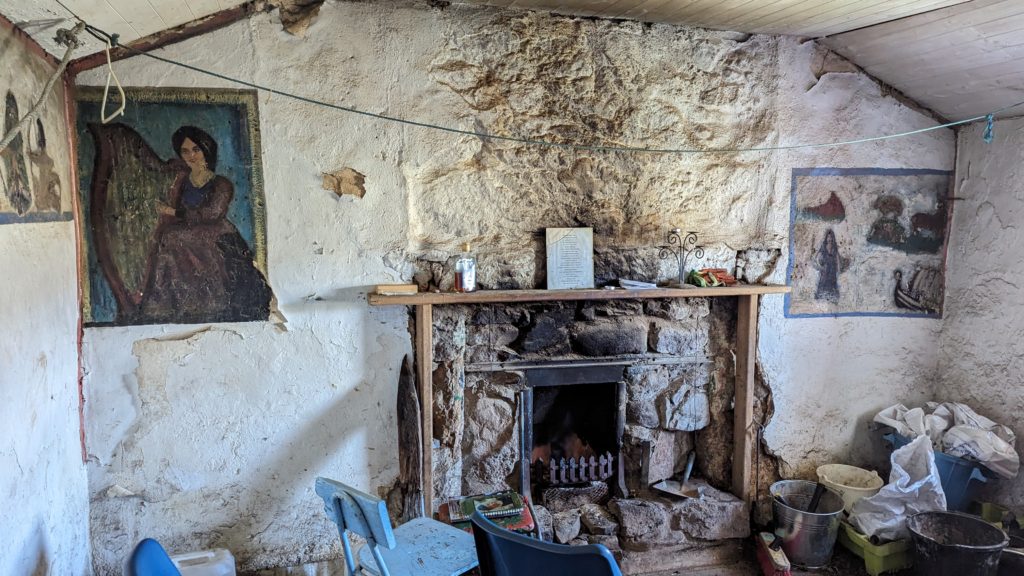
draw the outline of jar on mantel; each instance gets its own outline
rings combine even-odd
[[[473,292],[476,288],[476,260],[471,251],[471,246],[469,242],[461,244],[462,252],[455,264],[455,275],[454,290],[457,292]]]

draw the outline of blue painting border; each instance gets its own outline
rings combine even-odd
[[[795,239],[794,232],[797,211],[796,206],[797,178],[801,176],[853,176],[876,175],[904,176],[913,175],[942,175],[952,177],[955,173],[949,170],[897,168],[851,168],[819,167],[817,168],[793,168],[791,172],[789,246],[786,279],[787,285],[792,286],[792,276],[794,264]],[[792,292],[787,292],[784,297],[784,317],[788,319],[809,318],[870,317],[881,317],[941,319],[942,313],[937,314],[906,312],[846,312],[824,313],[791,313]],[[943,250],[943,279],[945,274],[946,246]],[[951,220],[953,207],[951,203],[949,216]],[[948,246],[948,233],[946,242]]]

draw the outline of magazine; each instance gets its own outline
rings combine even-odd
[[[517,515],[522,513],[524,508],[523,500],[519,494],[513,491],[504,491],[491,494],[479,495],[453,500],[448,503],[450,516],[452,522],[466,521],[471,517],[474,511],[479,510],[488,518],[499,518]]]

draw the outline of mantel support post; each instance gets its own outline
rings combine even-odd
[[[433,367],[432,304],[416,305],[416,362],[420,396],[421,412],[422,467],[423,507],[425,516],[429,518],[433,517],[433,489],[432,458],[433,436],[433,408],[432,377]]]
[[[757,345],[758,294],[738,296],[737,330],[734,409],[734,450],[732,476],[733,494],[749,504],[754,498],[752,483],[753,467],[753,452],[755,448],[756,437],[753,425],[753,406],[755,383],[755,366]]]

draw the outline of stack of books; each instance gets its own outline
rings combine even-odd
[[[486,517],[494,519],[514,516],[522,514],[525,507],[522,497],[514,491],[504,491],[491,494],[473,496],[452,500],[447,503],[449,515],[451,522],[467,522],[474,512],[478,510]]]

